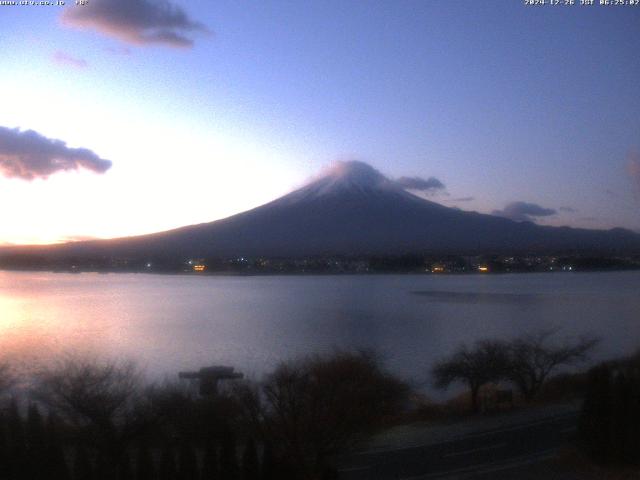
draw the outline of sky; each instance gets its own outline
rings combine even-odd
[[[435,2],[402,0],[334,1],[89,0],[85,6],[69,0],[65,5],[0,5],[0,244],[44,243],[140,234],[219,219],[260,205],[287,193],[336,160],[360,159],[427,198],[449,206],[544,224],[594,228],[622,227],[640,231],[640,6],[527,5],[518,0]]]

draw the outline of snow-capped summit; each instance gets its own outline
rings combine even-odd
[[[395,182],[390,180],[373,167],[363,161],[339,161],[334,163],[312,179],[303,187],[281,198],[273,203],[284,204],[289,204],[301,201],[308,201],[324,197],[342,196],[349,195],[365,196],[391,192],[401,193],[405,190]]]
[[[335,163],[321,174],[320,178],[316,180],[315,184],[322,187],[322,192],[326,193],[332,191],[344,189],[363,191],[369,191],[373,189],[391,189],[398,186],[388,179],[377,170],[366,163],[359,161],[340,161]]]

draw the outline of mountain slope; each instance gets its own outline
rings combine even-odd
[[[359,162],[342,162],[304,187],[274,201],[246,212],[210,223],[190,226],[151,235],[111,240],[73,243],[46,250],[54,254],[129,256],[156,255],[186,258],[243,256],[288,257],[345,254],[457,253],[595,251],[601,252],[640,251],[640,235],[623,229],[605,231],[538,226],[528,222],[515,222],[504,218],[453,209],[416,197],[366,164]]]

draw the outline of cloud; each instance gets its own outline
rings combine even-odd
[[[71,7],[64,10],[61,18],[64,24],[81,29],[93,29],[105,35],[113,37],[130,44],[139,45],[162,45],[179,48],[187,48],[193,45],[193,34],[210,32],[206,26],[189,18],[182,8],[171,3],[167,0],[92,0],[88,5]]]
[[[85,148],[69,148],[64,141],[47,138],[32,130],[21,131],[17,128],[13,129],[0,126],[0,174],[8,178],[18,178],[26,180],[32,180],[36,178],[46,178],[50,175],[61,171],[76,170],[83,168],[96,173],[103,173],[111,167],[112,162],[101,158],[92,151]]]
[[[562,206],[558,208],[558,211],[569,213],[574,213],[578,212],[578,210],[572,207],[568,206]]]
[[[120,46],[115,47],[111,46],[105,49],[105,51],[111,54],[115,55],[119,55],[126,56],[131,55],[131,51],[128,47]]]
[[[407,189],[420,191],[425,192],[433,192],[440,191],[445,189],[445,185],[441,181],[434,177],[429,177],[428,179],[424,179],[420,177],[400,177],[397,181],[403,188]]]
[[[56,51],[53,57],[54,62],[60,65],[66,66],[70,66],[76,68],[87,68],[88,64],[86,60],[74,57],[64,52],[60,51]]]
[[[627,172],[635,185],[640,192],[640,153],[636,151],[633,151],[628,154]]]
[[[471,196],[466,196],[468,197],[453,198],[452,201],[457,202],[470,202],[475,200],[475,197]]]
[[[526,221],[535,222],[536,217],[542,217],[551,216],[557,214],[557,210],[542,207],[536,204],[518,201],[507,204],[503,210],[493,210],[492,215],[504,217],[516,221]]]

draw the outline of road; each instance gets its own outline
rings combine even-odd
[[[343,460],[340,467],[340,479],[349,480],[409,480],[459,478],[490,478],[497,472],[517,471],[527,465],[539,462],[552,456],[569,438],[575,432],[578,416],[576,411],[512,426],[465,435],[452,440],[436,444],[357,454]],[[505,478],[503,474],[494,478]]]

